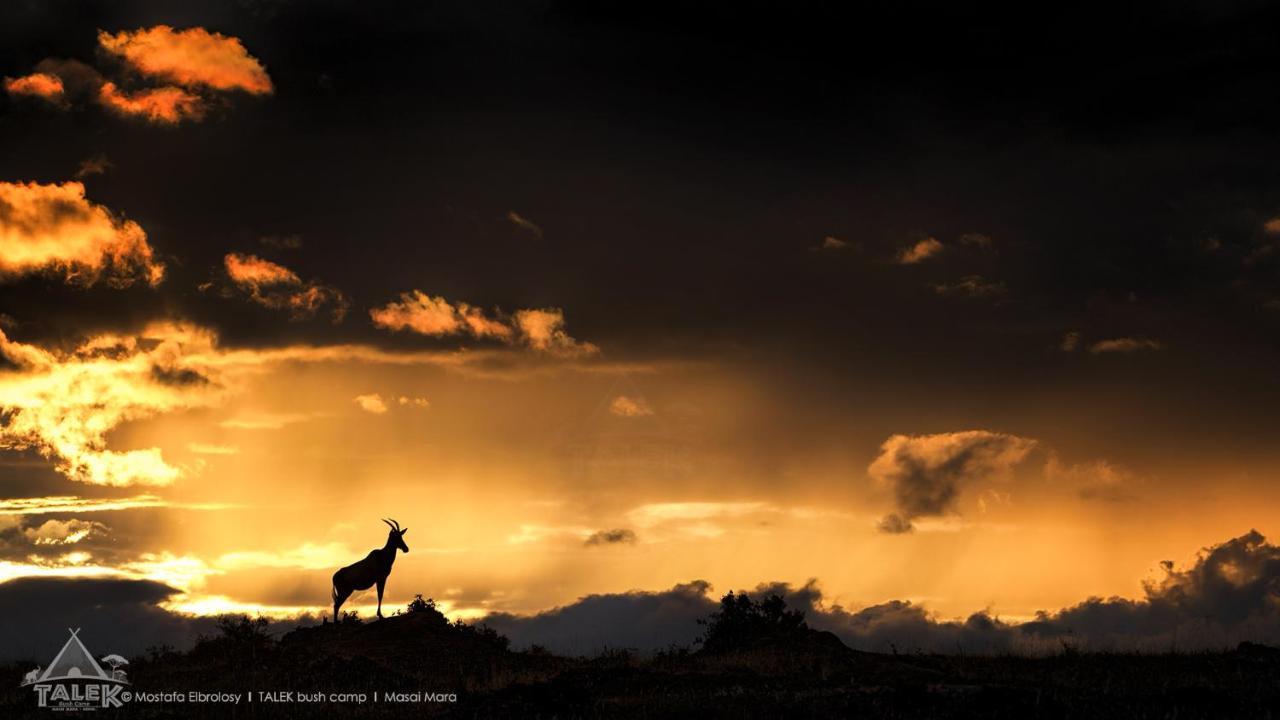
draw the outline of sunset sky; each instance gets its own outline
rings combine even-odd
[[[1097,597],[1149,602],[1205,564],[1205,549],[1249,534],[1280,535],[1280,382],[1280,144],[1276,137],[1277,12],[1261,3],[1140,3],[1126,10],[1067,7],[1048,25],[1018,11],[896,5],[836,14],[821,4],[640,3],[366,2],[114,3],[65,0],[0,6],[0,603],[39,602],[78,587],[181,619],[238,610],[281,618],[327,611],[331,573],[386,541],[385,516],[410,529],[386,591],[391,608],[423,593],[456,617],[532,616],[592,595],[638,597],[690,591],[700,598],[771,582],[822,589],[815,613],[908,603],[937,623],[981,612],[1014,624]],[[1280,550],[1258,538],[1218,578],[1229,588],[1272,587],[1257,601],[1274,612]],[[351,601],[365,615],[376,600],[370,592]]]

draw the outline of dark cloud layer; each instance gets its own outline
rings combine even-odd
[[[764,583],[749,591],[752,596],[782,595],[792,608],[802,610],[810,627],[832,632],[853,649],[877,652],[1043,653],[1061,651],[1064,645],[1084,650],[1160,651],[1225,648],[1241,641],[1280,642],[1280,549],[1254,531],[1203,550],[1191,566],[1180,570],[1165,562],[1163,578],[1145,585],[1142,599],[1092,598],[1063,610],[1041,612],[1034,621],[1016,625],[981,611],[959,621],[940,620],[918,604],[895,600],[852,611],[826,602],[816,580],[799,587],[783,583]],[[212,632],[214,620],[173,615],[157,606],[178,591],[157,582],[116,579],[23,578],[0,584],[0,628],[6,640],[3,657],[38,657],[60,641],[67,626],[84,627],[95,648],[134,654],[152,645],[190,646],[198,634]],[[692,646],[703,631],[699,623],[718,607],[718,595],[706,581],[694,581],[662,591],[591,595],[567,605],[534,615],[491,614],[482,621],[510,638],[517,648],[539,645],[557,653],[591,655],[609,648],[629,648],[648,653],[676,646]],[[280,630],[295,623],[280,622]]]
[[[697,580],[660,592],[636,591],[618,594],[589,595],[569,605],[530,616],[518,616],[499,612],[487,616],[484,622],[510,638],[517,647],[540,645],[554,652],[590,655],[607,648],[633,648],[652,651],[676,645],[690,645],[698,633],[697,620],[705,618],[715,607],[715,602],[709,597],[710,585],[704,581]]]
[[[4,639],[0,660],[30,660],[44,664],[51,660],[66,640],[68,628],[81,628],[80,638],[98,656],[113,653],[135,657],[154,647],[190,648],[200,636],[216,635],[217,618],[209,616],[189,616],[172,613],[160,607],[160,603],[178,594],[174,588],[155,581],[111,578],[41,578],[27,577],[0,583],[0,634]],[[276,635],[302,624],[312,624],[313,618],[305,617],[294,621],[270,622],[269,631]]]
[[[196,619],[171,614],[156,605],[178,592],[160,583],[142,580],[41,578],[20,578],[0,584],[0,622],[5,640],[5,659],[25,658],[45,662],[53,657],[66,639],[67,628],[82,628],[81,638],[97,654],[116,652],[127,656],[143,652],[147,647],[167,644],[176,647],[190,646],[201,632],[209,633],[215,625],[212,618]]]
[[[782,595],[791,607],[802,610],[810,627],[832,632],[853,649],[880,652],[938,652],[942,653],[1059,652],[1066,645],[1084,650],[1161,651],[1228,647],[1242,641],[1280,642],[1280,549],[1254,531],[1203,550],[1194,565],[1181,571],[1166,563],[1164,579],[1146,585],[1143,599],[1092,598],[1072,607],[1040,614],[1032,623],[1013,624],[981,611],[959,621],[939,620],[918,604],[895,600],[854,611],[826,603],[816,580],[798,588],[784,583],[761,584],[749,593],[754,596]],[[648,652],[693,643],[701,632],[697,621],[716,608],[715,594],[705,582],[694,582],[663,591],[589,596],[567,606],[528,617],[493,615],[486,621],[512,638],[517,647],[538,644],[558,652],[591,653],[606,647],[628,647]]]

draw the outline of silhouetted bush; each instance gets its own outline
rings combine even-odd
[[[800,631],[807,629],[803,611],[787,609],[786,602],[781,596],[773,594],[757,602],[745,593],[736,594],[731,591],[722,598],[719,610],[713,613],[707,620],[698,621],[707,628],[699,641],[705,651],[714,653],[743,648],[763,641],[793,637]]]
[[[459,619],[453,623],[453,628],[459,632],[470,635],[500,651],[505,651],[509,648],[510,640],[492,628],[486,625],[469,625]]]
[[[235,659],[239,662],[248,663],[260,658],[271,650],[274,642],[268,631],[269,621],[261,616],[251,619],[246,614],[219,616],[215,622],[217,633],[212,636],[201,635],[198,639],[193,652],[206,652]]]
[[[429,598],[424,600],[422,594],[416,594],[413,600],[408,603],[407,610],[410,613],[425,612],[433,611],[438,612],[434,599]]]

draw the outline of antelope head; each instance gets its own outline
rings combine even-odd
[[[383,519],[383,522],[387,524],[391,529],[388,538],[388,545],[395,547],[408,554],[409,550],[403,539],[403,535],[407,532],[407,528],[400,528],[398,522],[393,519]]]

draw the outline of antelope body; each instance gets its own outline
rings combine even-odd
[[[384,521],[391,528],[385,545],[381,548],[373,550],[363,559],[340,569],[332,576],[333,586],[332,597],[334,604],[334,623],[338,622],[339,608],[354,591],[368,589],[376,584],[378,600],[377,617],[382,618],[381,607],[385,585],[395,560],[397,549],[407,553],[409,549],[403,540],[403,535],[407,532],[407,528],[402,529],[394,519]]]

